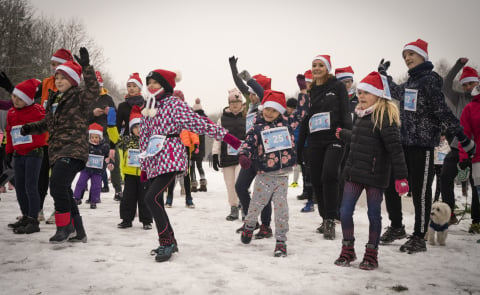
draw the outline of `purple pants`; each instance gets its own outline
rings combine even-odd
[[[87,181],[90,179],[91,184],[90,189],[90,198],[91,196],[90,203],[100,203],[100,197],[102,182],[102,178],[101,174],[90,172],[85,169],[80,172],[80,175],[75,188],[73,196],[77,200],[81,199],[84,191],[87,187]]]

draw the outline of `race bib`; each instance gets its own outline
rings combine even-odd
[[[266,153],[270,153],[276,151],[287,149],[291,149],[292,147],[291,137],[287,127],[279,127],[261,131],[261,134],[263,145]]]
[[[85,167],[98,169],[103,169],[104,161],[104,156],[99,155],[89,154],[88,159]]]
[[[439,162],[443,163],[446,156],[446,153],[444,153],[438,152],[437,155],[438,162]]]
[[[246,132],[248,132],[248,131],[253,125],[253,121],[256,114],[257,113],[251,113],[246,116]]]
[[[239,150],[238,149],[234,149],[234,148],[227,144],[227,155],[231,156],[235,156],[238,155]],[[240,142],[243,143],[243,141]]]
[[[146,151],[143,152],[139,154],[140,159],[141,158],[145,158],[154,156],[160,152],[163,147],[166,137],[165,135],[154,135],[149,138],[149,140]]]
[[[20,134],[20,130],[23,125],[15,125],[17,126],[13,126],[10,133],[12,138],[12,145],[16,145],[23,144],[31,143],[33,142],[32,137],[32,135],[29,135],[23,136]]]
[[[412,111],[416,112],[418,90],[412,89],[405,89],[404,102],[404,110],[408,111]]]
[[[312,133],[323,130],[327,130],[330,129],[330,113],[328,112],[324,112],[322,113],[318,113],[312,116],[309,121],[309,125],[310,133]]]
[[[128,154],[127,165],[133,167],[140,167],[140,160],[139,162],[140,150],[138,149],[128,149]]]

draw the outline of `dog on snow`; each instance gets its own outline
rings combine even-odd
[[[451,210],[448,204],[441,202],[433,202],[430,217],[430,223],[428,229],[427,235],[428,239],[430,245],[436,245],[435,238],[435,232],[437,237],[437,241],[441,246],[445,246],[446,241],[448,232],[449,221],[451,216]]]

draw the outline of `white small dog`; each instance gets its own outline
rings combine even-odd
[[[437,233],[437,241],[441,246],[445,246],[446,241],[448,232],[449,221],[451,216],[451,209],[447,203],[441,202],[436,202],[432,204],[430,216],[430,222],[427,234],[428,236],[428,240],[430,245],[435,245],[435,233]]]

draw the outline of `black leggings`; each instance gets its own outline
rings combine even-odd
[[[167,213],[165,210],[164,204],[163,193],[168,187],[171,182],[175,181],[176,174],[174,171],[169,173],[163,174],[149,180],[148,190],[145,196],[145,201],[148,207],[155,222],[158,234],[160,239],[172,239],[174,236],[174,232],[169,220]]]

